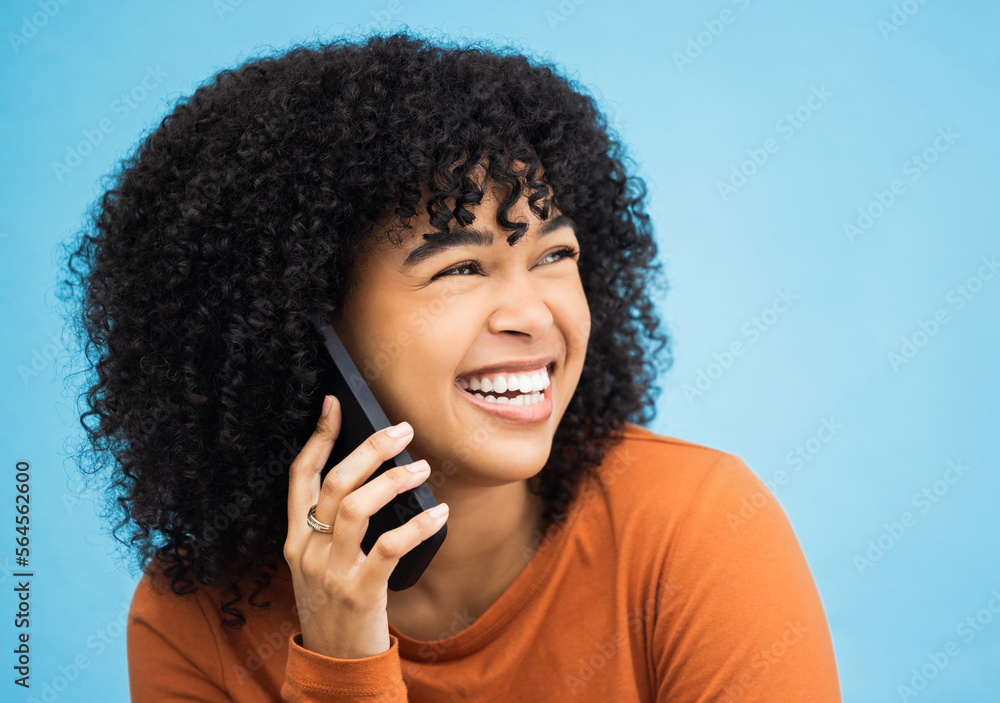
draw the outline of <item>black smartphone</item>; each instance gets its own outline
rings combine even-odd
[[[342,425],[330,456],[321,474],[321,481],[326,474],[373,434],[391,425],[360,372],[330,323],[320,311],[313,309],[308,313],[315,328],[322,338],[324,368],[321,393],[336,396],[341,405]],[[439,504],[425,483],[397,495],[370,518],[369,525],[361,545],[363,552],[367,555],[380,535],[402,525],[414,516]],[[404,590],[415,584],[439,549],[447,534],[447,525],[443,524],[438,532],[418,545],[399,560],[388,581],[388,588],[394,591]],[[413,462],[405,448],[399,454],[383,463],[366,481],[370,481],[391,468]]]

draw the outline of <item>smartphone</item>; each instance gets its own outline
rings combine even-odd
[[[326,474],[373,434],[391,425],[360,372],[330,323],[320,311],[313,309],[308,313],[322,340],[323,359],[322,394],[336,396],[341,405],[342,425],[330,456],[321,474],[321,481]],[[439,504],[425,483],[397,495],[370,518],[369,525],[361,545],[363,552],[367,555],[380,535],[402,525],[414,516]],[[443,524],[438,532],[418,545],[399,560],[388,581],[388,588],[394,591],[404,590],[415,584],[439,549],[447,534],[447,525]],[[366,483],[392,468],[413,462],[405,447],[398,455],[386,461],[367,479]]]

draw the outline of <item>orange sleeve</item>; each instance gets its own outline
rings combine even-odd
[[[705,475],[669,548],[661,586],[668,585],[671,596],[660,604],[653,624],[653,664],[656,674],[657,702],[684,703],[840,703],[841,699],[833,647],[821,600],[794,531],[776,498],[742,460],[726,453]]]
[[[195,598],[173,596],[168,608],[164,599],[150,588],[149,577],[144,575],[133,596],[127,621],[126,638],[129,681],[131,700],[152,703],[183,700],[204,703],[229,703],[232,699],[222,687],[222,665],[210,626]]]
[[[403,681],[397,638],[390,634],[390,647],[386,652],[370,657],[358,659],[339,659],[327,657],[306,649],[301,645],[301,632],[290,637],[285,681],[281,689],[282,700],[292,703],[352,703],[356,702],[407,703],[407,690]]]

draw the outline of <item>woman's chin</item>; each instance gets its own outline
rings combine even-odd
[[[551,450],[551,442],[533,441],[508,443],[488,440],[461,453],[450,452],[439,454],[436,460],[419,455],[427,459],[432,471],[427,484],[435,493],[440,489],[447,491],[449,483],[481,487],[494,487],[524,481],[539,473],[544,468]],[[412,455],[416,459],[417,453]]]

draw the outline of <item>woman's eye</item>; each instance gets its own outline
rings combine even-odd
[[[471,262],[465,262],[435,275],[432,280],[459,272],[467,269],[476,271],[477,272],[481,272],[481,268],[478,262],[473,261]]]
[[[463,271],[467,270],[475,272],[477,274],[482,274],[482,268],[478,261],[467,261],[453,267],[435,275],[431,280],[435,280],[439,278],[451,275],[458,275]],[[575,259],[579,252],[578,250],[570,247],[565,247],[548,254],[542,261],[543,263],[555,257],[554,263],[566,258]]]
[[[559,260],[566,258],[575,259],[579,252],[577,249],[569,247],[564,247],[546,256],[544,260],[554,256],[559,256]]]

